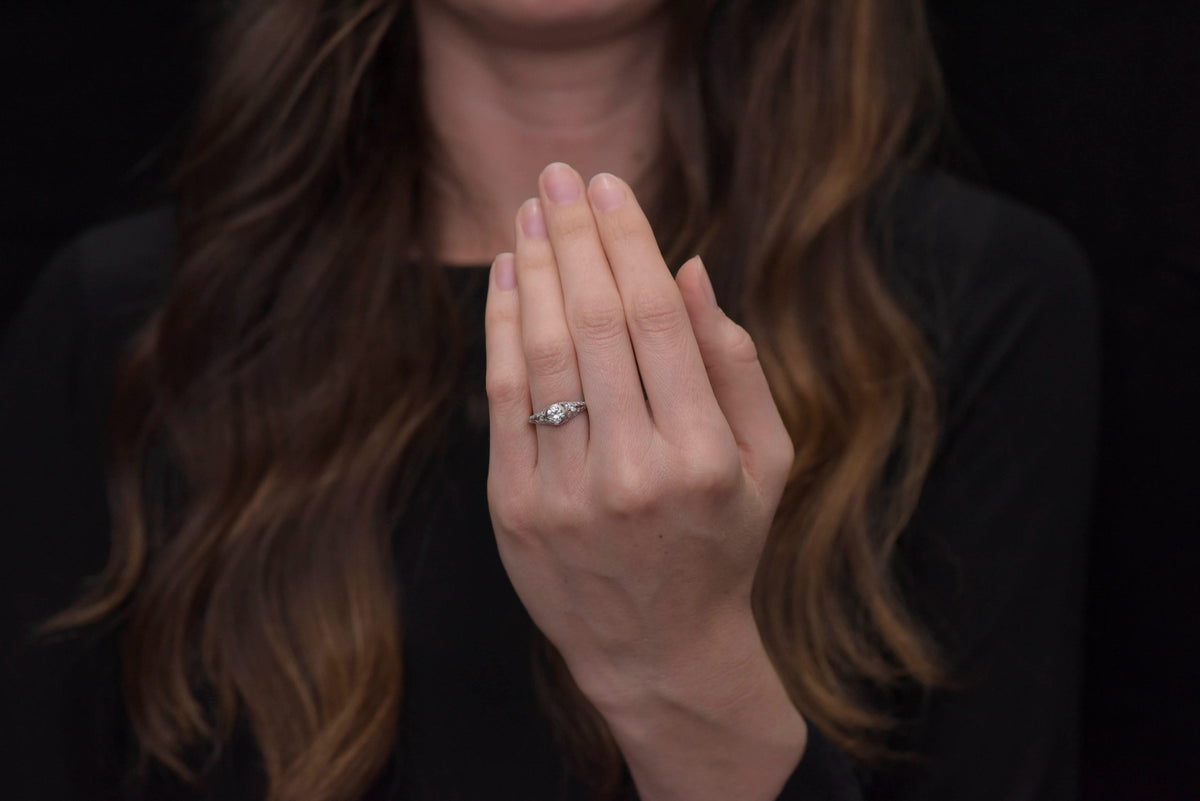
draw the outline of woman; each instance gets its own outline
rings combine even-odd
[[[7,687],[21,736],[12,770],[19,797],[352,798],[1072,798],[1083,544],[1094,420],[1095,338],[1091,292],[1080,252],[1052,225],[1023,209],[916,166],[931,137],[939,89],[917,1],[551,0],[245,0],[225,23],[194,140],[180,172],[176,207],[89,233],[52,265],[7,339],[3,419],[15,474],[5,500],[15,511],[5,582],[18,609],[20,646]],[[537,414],[572,400],[587,406],[553,427]],[[112,452],[104,501],[101,420],[111,414]]]

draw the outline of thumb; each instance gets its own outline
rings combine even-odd
[[[794,452],[790,437],[780,416],[758,357],[755,344],[747,331],[728,317],[718,306],[709,277],[700,258],[696,255],[677,271],[676,280],[684,300],[713,392],[739,446],[745,467],[759,481],[769,478],[781,489],[790,469]]]

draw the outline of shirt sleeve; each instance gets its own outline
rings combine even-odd
[[[995,199],[983,209],[974,250],[952,254],[957,266],[946,297],[950,332],[941,362],[947,392],[941,445],[914,518],[901,540],[902,585],[939,643],[954,686],[929,693],[911,693],[902,709],[908,723],[898,731],[895,746],[914,757],[872,774],[865,792],[866,798],[912,801],[1069,801],[1076,798],[1087,534],[1095,456],[1099,362],[1097,302],[1085,255],[1057,225],[1022,207]]]

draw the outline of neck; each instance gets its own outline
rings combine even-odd
[[[423,87],[438,158],[431,172],[431,202],[436,208],[438,255],[447,264],[482,264],[514,246],[513,217],[521,202],[537,193],[537,178],[544,165],[557,160],[570,163],[586,177],[605,170],[621,176],[646,193],[654,189],[648,183],[661,140],[662,81],[667,25],[662,11],[608,31],[599,41],[573,36],[567,45],[551,35],[536,43],[479,29],[438,4],[418,1],[416,11],[422,51]]]

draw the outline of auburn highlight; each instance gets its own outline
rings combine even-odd
[[[111,424],[110,494],[114,539],[107,567],[86,597],[48,624],[62,630],[122,615],[126,705],[144,756],[186,778],[195,775],[244,720],[262,753],[271,801],[356,799],[376,778],[392,754],[401,707],[403,617],[392,557],[392,530],[440,435],[440,404],[455,391],[462,350],[455,308],[435,253],[426,171],[436,151],[424,112],[411,0],[243,0],[232,5],[214,46],[213,70],[177,184],[178,258],[167,299],[131,344],[120,371]],[[669,265],[701,251],[723,304],[751,333],[798,455],[756,577],[754,604],[760,631],[799,711],[850,753],[865,762],[885,754],[881,739],[894,723],[866,688],[943,681],[935,646],[900,598],[891,567],[895,545],[915,505],[938,438],[938,418],[930,355],[917,325],[887,286],[873,235],[888,193],[932,143],[942,91],[920,0],[709,0],[668,4],[677,21],[663,123],[662,178],[684,188],[676,200],[651,206]],[[615,744],[547,642],[538,656],[543,703],[574,762],[593,776],[598,797],[620,793],[622,766]]]

